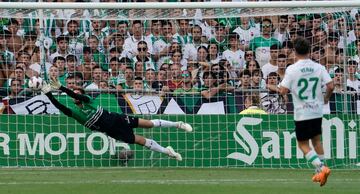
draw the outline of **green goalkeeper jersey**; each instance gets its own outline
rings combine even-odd
[[[72,117],[80,123],[86,127],[91,128],[92,125],[97,122],[98,118],[99,119],[103,112],[104,111],[103,108],[95,104],[91,97],[87,96],[90,100],[89,102],[83,102],[83,104],[82,108],[81,108],[77,106],[69,107],[72,113]]]
[[[94,101],[90,96],[85,95],[77,94],[67,88],[66,88],[62,86],[61,85],[60,90],[64,92],[73,98],[77,100],[81,101],[82,105],[81,107],[74,105],[70,107],[65,106],[59,102],[52,96],[51,92],[46,93],[46,94],[54,106],[57,108],[66,115],[73,118],[86,127],[93,130],[98,130],[98,125],[96,124],[99,120],[102,115],[105,114],[105,115],[110,113],[109,112],[105,110],[100,106],[96,105]]]

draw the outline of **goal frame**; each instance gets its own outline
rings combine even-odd
[[[153,9],[174,9],[176,8],[187,9],[204,8],[202,9],[215,8],[220,8],[224,9],[229,8],[293,8],[328,7],[326,8],[335,7],[360,7],[360,1],[353,0],[345,1],[338,1],[297,1],[285,2],[281,1],[263,2],[184,2],[178,3],[166,2],[136,3],[70,3],[66,2],[62,3],[36,2],[24,2],[20,3],[14,2],[0,2],[0,8],[5,9]]]

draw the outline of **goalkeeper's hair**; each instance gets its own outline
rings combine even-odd
[[[81,94],[85,94],[86,93],[84,89],[82,88],[77,88],[73,90],[76,91],[76,90],[80,92]]]

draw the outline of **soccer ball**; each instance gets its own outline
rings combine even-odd
[[[41,90],[43,83],[43,79],[41,77],[37,77],[33,76],[35,77],[31,77],[28,83],[29,88],[36,91]]]
[[[125,166],[127,165],[128,161],[134,158],[134,151],[127,149],[123,148],[125,149],[120,150],[118,154],[118,158],[121,164]]]

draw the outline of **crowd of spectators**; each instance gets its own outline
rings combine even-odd
[[[15,98],[25,88],[30,77],[35,76],[56,76],[62,84],[70,88],[82,88],[86,90],[110,89],[120,91],[131,89],[139,91],[157,91],[161,94],[197,94],[209,99],[215,96],[230,93],[238,95],[249,95],[245,92],[257,92],[265,109],[272,113],[285,113],[287,108],[283,105],[288,101],[287,96],[279,96],[277,86],[283,78],[287,67],[295,62],[292,40],[300,36],[307,38],[312,44],[311,58],[325,66],[334,80],[337,92],[353,91],[360,92],[360,84],[358,70],[360,43],[360,14],[355,10],[349,12],[251,17],[242,16],[233,18],[193,18],[166,20],[126,20],[115,18],[111,20],[86,19],[80,20],[72,19],[72,14],[80,14],[76,11],[56,10],[54,14],[62,14],[66,19],[46,18],[43,48],[41,48],[39,18],[16,17],[0,19],[0,85],[3,98]],[[277,104],[276,108],[270,108]]]

